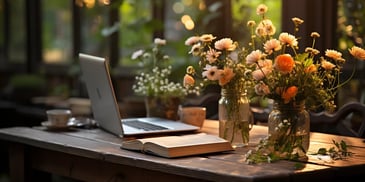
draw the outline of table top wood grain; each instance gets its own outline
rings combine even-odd
[[[235,149],[235,151],[222,153],[209,154],[171,159],[120,149],[122,139],[100,129],[72,129],[65,131],[49,131],[42,127],[13,127],[0,129],[0,139],[7,142],[19,144],[29,147],[35,148],[39,151],[44,150],[49,151],[53,151],[67,155],[96,160],[114,165],[120,165],[172,175],[200,180],[215,181],[307,181],[312,180],[316,181],[334,179],[346,179],[357,176],[365,176],[365,146],[364,139],[320,133],[311,133],[311,137],[309,153],[315,153],[319,148],[323,147],[328,148],[333,146],[332,140],[339,141],[343,140],[350,146],[349,151],[354,152],[353,156],[347,158],[343,160],[329,161],[317,155],[309,155],[308,161],[304,162],[282,160],[274,163],[253,164],[246,164],[244,160],[245,154],[248,150],[253,149],[262,138],[267,136],[267,126],[254,125],[253,129],[250,132],[250,139],[249,146]],[[212,120],[206,120],[201,132],[218,135],[218,121]],[[67,169],[67,173],[61,174],[66,176],[71,174],[70,170],[74,170],[73,173],[79,180],[81,175],[77,176],[76,169]],[[46,168],[36,163],[32,165],[39,169]]]

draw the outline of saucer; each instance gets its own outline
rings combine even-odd
[[[45,121],[41,123],[41,125],[46,127],[47,129],[54,130],[62,130],[67,129],[75,125],[73,124],[75,123],[70,122],[66,124],[68,125],[54,125],[49,121]]]

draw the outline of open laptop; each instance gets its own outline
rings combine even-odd
[[[103,58],[80,53],[79,57],[82,75],[82,80],[85,82],[88,94],[91,101],[91,106],[94,118],[98,123],[101,128],[111,133],[122,137],[124,136],[135,135],[152,134],[176,132],[184,132],[195,131],[200,128],[177,121],[168,120],[160,118],[121,118],[114,91],[110,75],[108,62]]]

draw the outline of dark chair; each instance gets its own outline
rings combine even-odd
[[[316,113],[310,113],[311,121],[311,131],[315,131],[320,132],[336,134],[355,137],[365,138],[365,105],[358,102],[351,102],[342,106],[339,110],[332,114],[326,112]]]

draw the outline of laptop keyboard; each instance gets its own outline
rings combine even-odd
[[[144,122],[136,120],[132,120],[134,121],[124,121],[123,124],[125,124],[125,125],[139,129],[142,129],[146,131],[161,130],[165,130],[169,129],[161,126],[160,126],[149,123]]]

